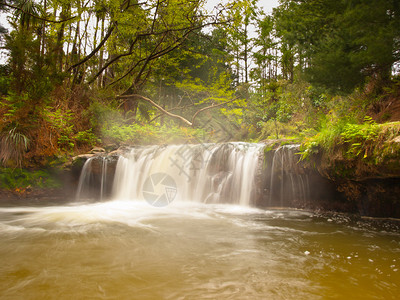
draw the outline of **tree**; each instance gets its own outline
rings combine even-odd
[[[256,6],[257,0],[242,0],[240,1],[236,1],[228,4],[229,12],[225,17],[228,21],[227,26],[223,27],[226,32],[228,37],[228,43],[232,57],[232,68],[235,73],[237,87],[241,83],[249,83],[251,53],[253,48],[253,41],[250,35],[250,26],[254,23],[256,15]]]
[[[274,32],[274,22],[272,17],[261,14],[261,18],[257,20],[257,36],[254,43],[256,50],[253,54],[253,57],[257,68],[252,70],[252,79],[256,80],[257,83],[262,95],[264,96],[266,92],[266,85],[271,79],[276,80],[277,78],[277,59],[278,61],[277,52],[277,44]]]
[[[390,76],[393,64],[400,60],[399,46],[400,34],[400,17],[398,1],[387,0],[323,1],[314,0],[306,1],[298,0],[292,1],[284,0],[279,8],[275,10],[278,32],[287,45],[293,45],[296,49],[300,69],[304,72],[311,83],[342,93],[350,92],[354,87],[362,85],[368,77],[374,77],[384,81]]]

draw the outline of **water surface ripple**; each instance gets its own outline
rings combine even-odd
[[[362,299],[397,299],[400,292],[400,235],[397,227],[378,222],[351,218],[346,216],[319,216],[309,212],[290,210],[262,210],[229,205],[211,205],[176,202],[165,208],[150,207],[146,202],[132,201],[111,201],[98,203],[57,206],[10,206],[0,208],[0,297],[6,299]]]

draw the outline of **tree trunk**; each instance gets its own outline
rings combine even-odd
[[[249,51],[248,47],[249,42],[247,38],[248,31],[247,29],[248,25],[246,21],[244,29],[244,49],[244,55],[243,60],[244,58],[245,78],[245,83],[248,83],[248,51]]]
[[[104,63],[104,52],[103,47],[102,47],[99,53],[99,69],[100,71],[103,67]],[[103,40],[105,35],[105,17],[103,16],[101,24],[101,40]],[[103,87],[104,85],[103,77],[104,72],[101,72],[103,73],[99,76],[98,77],[98,87]]]

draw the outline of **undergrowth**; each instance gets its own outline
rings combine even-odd
[[[315,135],[305,139],[300,148],[303,160],[308,159],[312,156],[318,154],[324,154],[328,156],[335,153],[346,159],[359,159],[375,164],[383,161],[387,155],[399,155],[394,139],[399,136],[400,130],[400,122],[389,123],[385,124],[378,124],[370,117],[365,117],[364,121],[360,124],[347,122],[343,119],[338,120],[326,123],[320,131]]]

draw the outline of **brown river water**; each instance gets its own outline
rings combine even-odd
[[[232,205],[213,205],[176,202],[161,208],[153,207],[143,201],[111,201],[98,203],[44,204],[32,206],[26,205],[3,205],[0,210],[0,299],[399,299],[400,291],[400,236],[399,223],[389,220],[383,221],[363,219],[339,214],[321,215],[311,212],[292,210],[264,210]]]

